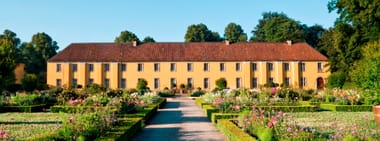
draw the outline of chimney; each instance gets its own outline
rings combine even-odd
[[[134,47],[138,46],[137,45],[137,41],[136,40],[132,41],[133,48]]]
[[[287,40],[288,47],[289,46],[293,45],[292,44],[292,41],[291,40]]]
[[[229,40],[225,40],[225,45],[228,45],[226,46],[230,45],[230,41]]]

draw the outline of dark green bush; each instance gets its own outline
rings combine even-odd
[[[247,133],[245,132],[236,125],[231,121],[227,119],[222,119],[218,121],[216,127],[229,139],[227,140],[234,141],[256,141],[256,139]]]
[[[227,80],[224,78],[220,78],[215,81],[216,85],[217,88],[221,90],[225,89],[227,86]]]
[[[199,91],[197,90],[193,92],[190,96],[194,97],[198,97],[204,94],[204,92],[203,91]]]
[[[238,117],[240,115],[236,113],[212,113],[211,117],[211,121],[212,123],[216,123],[219,121],[217,120],[224,119],[233,119]]]
[[[335,72],[331,74],[328,78],[328,84],[327,82],[326,87],[331,89],[334,88],[342,88],[346,80],[346,73],[342,72]]]
[[[159,96],[164,97],[171,97],[175,95],[175,93],[168,90],[163,90],[165,91],[159,91],[158,94]]]

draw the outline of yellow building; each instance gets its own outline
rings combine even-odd
[[[223,76],[227,81],[227,87],[232,88],[256,88],[269,82],[273,82],[279,84],[286,83],[293,87],[309,89],[323,89],[327,77],[329,73],[325,67],[328,59],[306,43],[268,43],[264,42],[242,43],[231,43],[227,42],[168,43],[146,43],[142,44],[130,43],[76,43],[70,45],[47,62],[47,81],[48,85],[57,86],[87,85],[92,83],[96,83],[109,88],[120,88],[124,89],[135,88],[138,80],[142,78],[148,80],[148,87],[153,90],[161,90],[166,87],[170,87],[172,82],[177,85],[191,83],[194,88],[211,89],[215,88],[215,81]]]

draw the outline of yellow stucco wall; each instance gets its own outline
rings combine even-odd
[[[193,83],[193,88],[199,87],[204,89],[204,78],[208,78],[209,82],[209,89],[215,88],[215,81],[220,78],[224,77],[227,81],[227,87],[232,88],[236,88],[236,81],[239,77],[241,81],[241,87],[248,88],[252,88],[252,78],[256,77],[258,82],[258,86],[268,83],[269,77],[272,77],[275,83],[283,83],[285,77],[289,77],[291,87],[299,87],[299,79],[305,77],[307,81],[304,89],[316,89],[317,81],[317,77],[322,77],[326,83],[326,79],[329,74],[326,67],[322,72],[318,72],[317,61],[304,62],[306,67],[305,72],[300,72],[299,67],[301,62],[297,61],[267,61],[239,62],[220,62],[217,61],[213,62],[121,62],[126,64],[126,71],[120,71],[120,62],[48,62],[47,79],[48,85],[56,86],[57,79],[61,79],[63,86],[71,86],[73,78],[77,79],[78,84],[85,86],[87,85],[90,78],[97,84],[104,85],[104,80],[109,79],[110,81],[109,88],[119,88],[122,78],[126,79],[126,88],[135,88],[139,78],[145,78],[148,82],[148,86],[154,91],[154,79],[159,78],[159,88],[156,90],[161,90],[165,87],[170,87],[170,82],[171,78],[175,78],[177,83],[177,89],[181,83],[187,85],[187,79],[192,77]],[[77,64],[78,69],[77,72],[72,72],[71,64]],[[273,63],[273,71],[268,71],[267,63]],[[289,63],[290,71],[284,71],[284,63]],[[170,71],[170,63],[174,63],[176,67],[175,71]],[[137,69],[139,63],[143,64],[143,69],[140,73]],[[192,63],[192,71],[187,71],[187,63]],[[208,63],[209,67],[208,71],[203,71],[204,63]],[[225,71],[220,71],[220,63],[225,63]],[[88,69],[88,64],[93,64],[94,69],[91,73]],[[109,64],[110,71],[104,71],[104,64]],[[159,64],[159,71],[154,71],[154,65],[155,63]],[[240,63],[240,71],[236,71],[236,63]],[[61,71],[57,73],[57,64],[61,64]],[[256,71],[252,70],[253,63],[256,63],[257,69]],[[328,62],[320,62],[324,65]]]
[[[15,77],[15,84],[21,84],[22,82],[23,77],[24,79],[24,70],[25,64],[17,64],[17,65],[14,71]]]

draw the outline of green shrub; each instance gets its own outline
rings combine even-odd
[[[300,106],[255,106],[260,109],[261,109],[261,108],[265,110],[266,111],[270,111],[272,110],[286,112],[316,112],[318,109],[318,107],[313,105],[304,105]]]
[[[34,74],[25,74],[24,78],[22,80],[22,85],[21,87],[26,91],[30,92],[36,89],[37,89],[38,83],[39,82],[37,76]]]
[[[215,81],[216,85],[217,88],[221,90],[226,88],[227,86],[227,80],[224,78],[220,78]]]
[[[254,127],[257,128],[256,131],[257,137],[258,137],[260,141],[272,141],[273,139],[273,132],[271,128],[267,127]]]
[[[194,97],[198,97],[204,94],[204,92],[203,91],[199,91],[197,90],[193,92],[190,96]]]
[[[38,104],[39,103],[39,99],[40,97],[36,94],[29,94],[31,95],[25,94],[17,94],[16,96],[12,96],[11,99],[11,101],[15,103],[20,106],[27,106],[35,104]]]
[[[171,97],[175,95],[175,93],[168,90],[163,90],[165,91],[159,91],[158,94],[159,96],[164,97]]]
[[[211,121],[212,123],[216,123],[219,121],[217,120],[224,119],[233,119],[239,116],[239,114],[235,113],[212,113],[211,117]]]
[[[372,105],[342,105],[326,104],[320,104],[320,108],[321,110],[336,111],[353,112],[362,112],[366,111],[371,112],[372,110]]]
[[[335,72],[331,74],[328,78],[328,84],[327,82],[326,87],[331,89],[334,88],[342,88],[346,80],[346,73],[342,72]]]
[[[210,105],[205,105],[202,107],[207,116],[210,121],[211,119],[211,117],[212,113],[216,113],[219,112],[219,109],[216,108]]]
[[[218,121],[216,127],[229,139],[227,140],[234,141],[256,141],[256,139],[247,133],[245,132],[232,122],[230,120],[224,119],[222,119]]]

